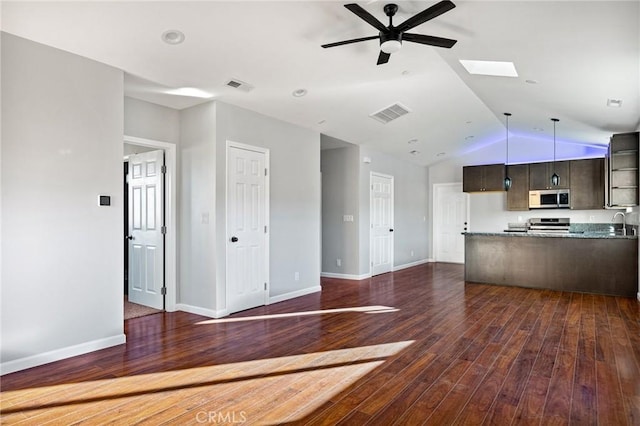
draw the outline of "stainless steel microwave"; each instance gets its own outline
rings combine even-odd
[[[570,189],[555,189],[553,190],[539,190],[529,191],[529,209],[545,209],[570,208]]]

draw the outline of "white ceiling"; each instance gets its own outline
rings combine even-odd
[[[605,146],[611,133],[637,130],[640,123],[640,1],[456,1],[457,8],[411,31],[459,40],[452,50],[408,43],[384,65],[377,66],[378,45],[376,40],[322,50],[320,44],[377,34],[376,30],[343,7],[344,1],[299,1],[97,2],[91,1],[57,2],[2,1],[2,30],[117,67],[127,72],[126,95],[180,109],[208,100],[165,94],[170,88],[193,87],[208,92],[216,99],[312,129],[352,143],[364,144],[425,166],[505,138],[503,111],[511,112],[510,134],[525,141],[553,138],[550,117],[558,117],[558,141]],[[513,61],[520,77],[514,78],[469,75],[457,60],[461,59]],[[397,101],[412,109],[411,113],[385,126],[367,116]],[[431,1],[400,1],[396,24],[435,3]],[[166,45],[159,36],[168,29],[182,30],[187,38],[182,45]],[[382,0],[358,3],[386,25]],[[224,85],[231,78],[239,79],[256,87],[247,93]],[[622,108],[608,108],[607,98],[622,99]],[[309,92],[305,97],[292,97],[292,92],[302,87]],[[420,151],[418,155],[408,154],[413,149]]]

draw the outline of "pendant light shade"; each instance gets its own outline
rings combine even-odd
[[[512,187],[512,181],[508,174],[509,148],[509,117],[513,114],[509,113],[504,113],[506,120],[506,150],[505,171],[504,188],[506,192]]]
[[[556,123],[560,120],[556,118],[551,118],[551,121],[553,121],[553,128],[554,132],[553,133],[554,137],[553,141],[554,151],[553,164],[554,172],[552,176],[551,177],[551,185],[554,186],[558,186],[560,182],[560,178],[559,177],[555,171],[556,165]]]

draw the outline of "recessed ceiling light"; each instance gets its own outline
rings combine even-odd
[[[608,99],[607,102],[607,106],[610,107],[617,108],[621,107],[622,101],[623,100],[617,99]]]
[[[317,123],[320,125],[324,124],[326,121],[327,120],[321,120]]]
[[[468,60],[460,60],[460,62],[470,74],[479,75],[513,77],[518,77],[518,75],[513,62],[488,61]]]
[[[414,150],[413,150],[409,152],[412,155],[416,155],[420,153],[420,151]]]
[[[292,95],[295,97],[301,97],[306,95],[308,90],[300,88],[302,89],[297,89],[292,92]]]
[[[418,139],[412,139],[408,141],[408,144],[414,144],[418,142]]]
[[[474,138],[474,136],[472,135],[468,135],[470,136],[465,137],[465,140],[470,140]]]
[[[439,153],[435,156],[440,157],[441,157],[447,154],[445,152],[441,152]]]
[[[165,43],[174,45],[182,43],[185,39],[185,34],[178,30],[168,30],[164,32],[163,32],[161,36],[161,38]]]
[[[471,121],[466,121],[466,124],[470,124],[473,122]]]
[[[190,87],[182,87],[184,88],[172,89],[164,92],[167,94],[179,96],[191,97],[202,98],[210,98],[214,96],[212,94],[196,88]]]
[[[404,70],[403,72],[402,70],[402,75],[406,75],[405,76],[410,74],[412,72],[408,70]]]
[[[538,84],[538,81],[536,80],[530,79],[525,80],[526,83],[531,84]]]

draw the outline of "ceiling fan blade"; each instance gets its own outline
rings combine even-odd
[[[345,7],[365,21],[380,31],[387,32],[388,28],[372,15],[360,6],[354,3],[352,4],[346,4]]]
[[[391,55],[387,53],[380,51],[379,57],[378,58],[377,65],[384,64],[388,62]]]
[[[411,29],[448,11],[455,8],[455,4],[448,0],[443,0],[408,19],[404,22],[396,27],[396,30],[403,32]]]
[[[403,33],[402,40],[412,42],[429,45],[446,48],[450,48],[457,43],[457,40],[425,35],[407,33]]]
[[[371,40],[375,39],[379,39],[379,36],[369,36],[371,37],[366,37],[354,39],[346,40],[338,42],[326,44],[325,44],[320,47],[326,48],[344,45],[359,42]]]

